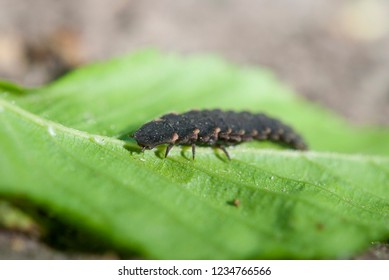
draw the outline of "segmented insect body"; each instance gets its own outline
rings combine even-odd
[[[156,146],[163,144],[168,144],[165,155],[165,158],[174,145],[192,145],[193,160],[195,157],[195,149],[196,145],[205,146],[213,146],[219,148],[230,158],[228,153],[225,147],[253,140],[269,140],[299,150],[306,150],[307,146],[304,141],[292,128],[276,119],[269,117],[264,114],[254,114],[246,111],[242,112],[216,110],[194,110],[181,114],[170,113],[165,115],[160,118],[145,124],[135,132],[134,137],[138,144],[143,149],[152,149]]]

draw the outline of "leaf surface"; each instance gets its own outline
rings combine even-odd
[[[23,89],[8,83],[0,84],[3,92],[0,96],[0,197],[8,201],[25,200],[71,226],[98,236],[113,248],[125,252],[135,252],[143,257],[165,259],[235,259],[258,258],[345,258],[367,247],[371,241],[383,240],[389,236],[389,163],[388,130],[352,127],[331,113],[296,97],[265,70],[242,69],[213,57],[196,57],[183,59],[174,55],[162,55],[153,51],[148,51],[85,67],[48,86],[37,89]],[[193,108],[217,108],[238,110],[264,111],[295,127],[306,139],[314,151],[304,153],[277,149],[273,146],[260,143],[244,144],[230,149],[232,161],[226,161],[223,154],[210,148],[198,148],[195,161],[191,160],[190,150],[175,147],[167,159],[163,159],[163,148],[141,154],[137,144],[116,139],[120,135],[132,132],[144,122],[170,111],[180,112]],[[239,207],[233,204],[239,199]]]

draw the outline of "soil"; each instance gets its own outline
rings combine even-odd
[[[13,0],[0,0],[0,77],[30,86],[44,84],[85,63],[108,58],[147,47],[153,47],[168,52],[187,54],[200,53],[214,53],[241,65],[260,65],[270,69],[299,94],[332,110],[356,124],[389,125],[389,119],[389,2],[380,0],[341,1],[335,0],[304,0],[282,1],[258,0],[210,0],[201,2],[193,0],[180,1],[166,0],[141,0],[114,1],[108,5],[104,0],[37,0],[33,1]],[[31,250],[17,252],[8,246],[14,237],[0,232],[0,258],[72,258],[61,253],[45,254],[51,248],[39,249],[44,244],[28,239],[26,244],[34,243]],[[388,246],[381,244],[360,257],[389,259]]]

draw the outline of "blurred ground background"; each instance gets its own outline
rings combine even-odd
[[[356,124],[371,125],[389,125],[389,1],[383,0],[283,0],[209,0],[205,1],[185,0],[180,1],[166,0],[120,0],[111,2],[100,0],[0,0],[0,79],[8,79],[27,86],[34,86],[44,84],[85,63],[105,59],[146,47],[157,48],[167,52],[176,52],[184,54],[201,53],[214,53],[240,65],[259,65],[269,68],[282,80],[304,97],[331,109]],[[71,255],[53,251],[32,239],[21,234],[0,231],[0,258],[116,258],[111,255]],[[387,245],[378,245],[357,258],[389,258],[389,250]]]

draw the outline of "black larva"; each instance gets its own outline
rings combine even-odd
[[[226,155],[230,159],[229,155],[225,148],[227,146],[236,145],[243,142],[254,140],[268,140],[282,144],[294,149],[301,150],[306,150],[307,146],[303,140],[292,128],[276,119],[267,116],[263,114],[253,114],[249,112],[244,112],[224,111],[216,109],[214,110],[194,110],[181,114],[170,113],[165,115],[160,118],[145,124],[135,132],[134,137],[140,147],[142,147],[142,151],[146,149],[152,149],[156,146],[163,144],[168,144],[165,155],[165,158],[174,145],[192,145],[193,160],[195,157],[195,145],[219,147]]]

